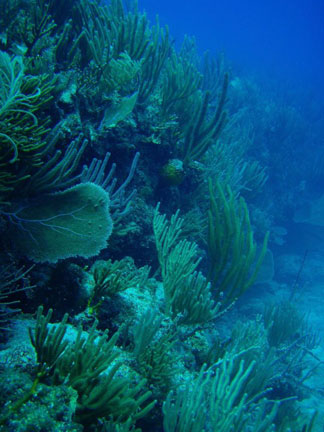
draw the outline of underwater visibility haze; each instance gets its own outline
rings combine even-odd
[[[195,37],[198,47],[202,52],[208,50],[216,56],[222,50],[236,67],[259,75],[268,72],[268,77],[275,73],[276,79],[283,79],[298,85],[305,85],[314,89],[319,86],[323,89],[324,59],[324,27],[323,23],[324,11],[324,3],[319,0],[312,1],[304,0],[269,0],[263,1],[251,0],[243,2],[235,0],[229,0],[225,2],[210,0],[193,0],[189,2],[180,0],[165,0],[161,2],[153,2],[149,0],[142,0],[141,5],[147,12],[152,22],[159,15],[160,22],[169,26],[173,37],[180,44],[185,33]],[[309,81],[308,85],[305,80]]]
[[[323,345],[324,229],[324,6],[322,1],[201,1],[45,0],[0,0],[0,432],[324,432],[324,349]]]

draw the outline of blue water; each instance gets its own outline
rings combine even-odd
[[[278,75],[279,79],[286,78],[300,83],[306,79],[311,81],[312,85],[322,86],[324,73],[324,2],[320,0],[267,0],[263,1],[255,0],[242,1],[236,0],[221,1],[217,0],[164,0],[156,3],[150,0],[141,0],[138,5],[146,10],[150,19],[154,22],[156,14],[159,14],[160,22],[169,26],[171,33],[177,41],[181,41],[184,34],[194,35],[201,50],[209,50],[214,54],[223,50],[231,61],[240,67],[252,72],[265,72]]]

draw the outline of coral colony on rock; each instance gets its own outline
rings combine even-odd
[[[307,314],[306,292],[316,302],[316,293],[309,288],[314,255],[288,251],[289,221],[314,198],[296,187],[302,159],[306,182],[322,181],[324,169],[320,157],[314,165],[310,154],[291,157],[296,135],[306,137],[309,125],[292,105],[284,105],[275,91],[264,90],[250,78],[238,74],[224,56],[199,55],[193,38],[185,37],[181,46],[175,47],[167,27],[150,22],[137,4],[126,7],[121,0],[111,0],[105,4],[97,0],[0,0],[0,318],[1,322],[0,383],[0,431],[219,432],[306,432],[323,430],[323,355],[315,306],[313,315]],[[318,207],[312,221],[319,220],[323,200],[317,197]],[[301,223],[312,225],[305,215]]]

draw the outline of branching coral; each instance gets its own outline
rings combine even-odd
[[[277,411],[277,407],[275,403],[268,414],[265,399],[255,412],[255,406],[247,403],[247,395],[243,392],[253,372],[254,362],[245,368],[243,360],[232,378],[234,362],[232,357],[226,357],[218,364],[214,374],[212,369],[206,370],[204,365],[193,383],[187,382],[183,388],[179,388],[176,393],[170,392],[163,406],[164,418],[164,431],[169,432],[197,432],[203,430],[210,430],[224,432],[241,430],[248,431],[252,427],[254,431],[263,432],[271,432],[275,430],[273,422]],[[243,395],[238,399],[239,394]]]
[[[145,266],[141,268],[137,269],[133,263],[133,262],[126,258],[122,260],[112,262],[112,260],[104,261],[96,261],[91,269],[92,283],[92,291],[88,303],[89,311],[95,310],[99,307],[105,297],[111,297],[118,293],[126,290],[132,287],[142,287],[146,284],[150,270],[150,266]]]
[[[211,144],[216,142],[224,126],[226,119],[226,115],[224,111],[228,84],[228,75],[226,74],[224,78],[223,84],[217,107],[211,118],[209,120],[207,114],[209,107],[210,92],[204,93],[203,97],[197,100],[197,103],[192,114],[191,120],[185,130],[183,150],[183,160],[186,165],[193,161],[198,160],[203,156]]]
[[[94,3],[81,2],[80,9],[80,20],[85,28],[84,34],[93,60],[98,70],[99,86],[107,97],[114,91],[119,91],[125,96],[125,92],[129,94],[139,91],[138,101],[144,102],[156,87],[164,64],[169,53],[170,45],[167,28],[163,31],[157,22],[156,27],[150,27],[146,15],[139,12],[136,5],[127,12],[121,0],[114,0],[107,6],[100,6]],[[123,64],[124,70],[119,69]],[[117,71],[123,72],[117,75]],[[121,86],[121,82],[127,85]]]
[[[169,331],[165,332],[162,336],[157,336],[160,330],[162,318],[156,310],[148,309],[140,318],[133,328],[134,346],[134,354],[139,372],[147,379],[150,384],[155,386],[159,391],[164,393],[169,390],[172,385],[172,381],[177,371],[174,360],[178,359],[178,356],[173,348],[177,341],[177,337],[176,333]]]
[[[161,267],[162,278],[165,297],[165,308],[166,314],[174,318],[178,316],[179,322],[185,324],[194,324],[207,322],[216,318],[220,305],[215,303],[211,294],[211,286],[203,275],[195,272],[201,259],[197,257],[197,245],[181,238],[181,227],[184,221],[178,217],[179,212],[172,216],[171,221],[167,222],[166,215],[161,215],[157,207],[155,210],[153,225],[158,256]]]
[[[101,336],[96,333],[96,323],[92,326],[86,338],[80,328],[73,344],[67,342],[64,338],[68,316],[66,315],[61,323],[56,327],[49,328],[49,322],[51,318],[51,311],[44,317],[42,308],[38,308],[36,330],[30,330],[31,342],[35,348],[41,374],[39,379],[46,375],[52,379],[53,384],[58,384],[63,382],[76,390],[78,394],[78,399],[75,416],[76,420],[84,424],[90,424],[96,422],[99,417],[112,418],[118,422],[134,422],[151,410],[155,402],[148,402],[151,393],[144,390],[145,379],[134,385],[126,378],[117,377],[118,372],[122,365],[120,361],[115,361],[118,355],[114,347],[120,333],[116,333],[107,342],[107,331]]]
[[[46,77],[41,77],[26,76],[22,57],[10,57],[6,52],[0,52],[0,164],[2,171],[0,182],[1,201],[14,189],[15,185],[20,185],[30,177],[33,166],[38,166],[42,163],[41,153],[46,143],[44,136],[47,132],[47,118],[38,118],[38,113],[50,100],[54,82],[46,82]]]
[[[254,240],[248,210],[245,201],[241,197],[237,202],[230,188],[224,189],[218,182],[215,187],[210,178],[209,183],[210,209],[208,212],[208,234],[207,238],[210,263],[210,267],[208,278],[217,292],[223,296],[223,305],[228,305],[245,292],[254,282],[266,251],[269,233],[266,234],[263,241],[262,248],[257,257],[257,246]]]
[[[191,61],[184,56],[177,55],[176,51],[173,51],[169,58],[164,69],[162,86],[161,90],[162,96],[162,102],[161,104],[164,115],[172,115],[172,113],[176,113],[188,109],[187,103],[192,95],[199,90],[202,79],[202,75],[192,63]]]
[[[19,292],[28,290],[32,288],[27,280],[27,276],[31,269],[25,270],[21,268],[13,272],[11,272],[7,266],[1,266],[0,269],[0,332],[8,329],[8,323],[11,316],[20,311],[19,306],[19,300],[12,300],[13,296]]]

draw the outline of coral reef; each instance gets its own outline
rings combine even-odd
[[[277,195],[272,195],[285,180],[283,170],[269,170],[288,161],[274,162],[272,140],[266,141],[266,118],[275,119],[276,134],[286,143],[288,157],[297,116],[293,110],[272,106],[247,79],[236,76],[223,54],[216,59],[206,53],[201,59],[193,39],[186,37],[178,49],[173,43],[167,27],[151,23],[136,3],[126,6],[122,0],[111,0],[104,4],[98,0],[0,0],[0,327],[2,343],[0,353],[0,431],[171,432],[230,431],[287,432],[317,431],[319,423],[315,410],[305,410],[303,404],[311,390],[309,383],[324,362],[315,354],[320,342],[297,305],[296,284],[264,309],[272,290],[256,306],[253,302],[263,294],[260,280],[265,284],[274,278],[257,278],[266,255],[275,261],[280,219],[285,210],[275,212]],[[278,203],[295,201],[286,190],[278,195]],[[321,394],[318,388],[312,389],[315,399]]]

